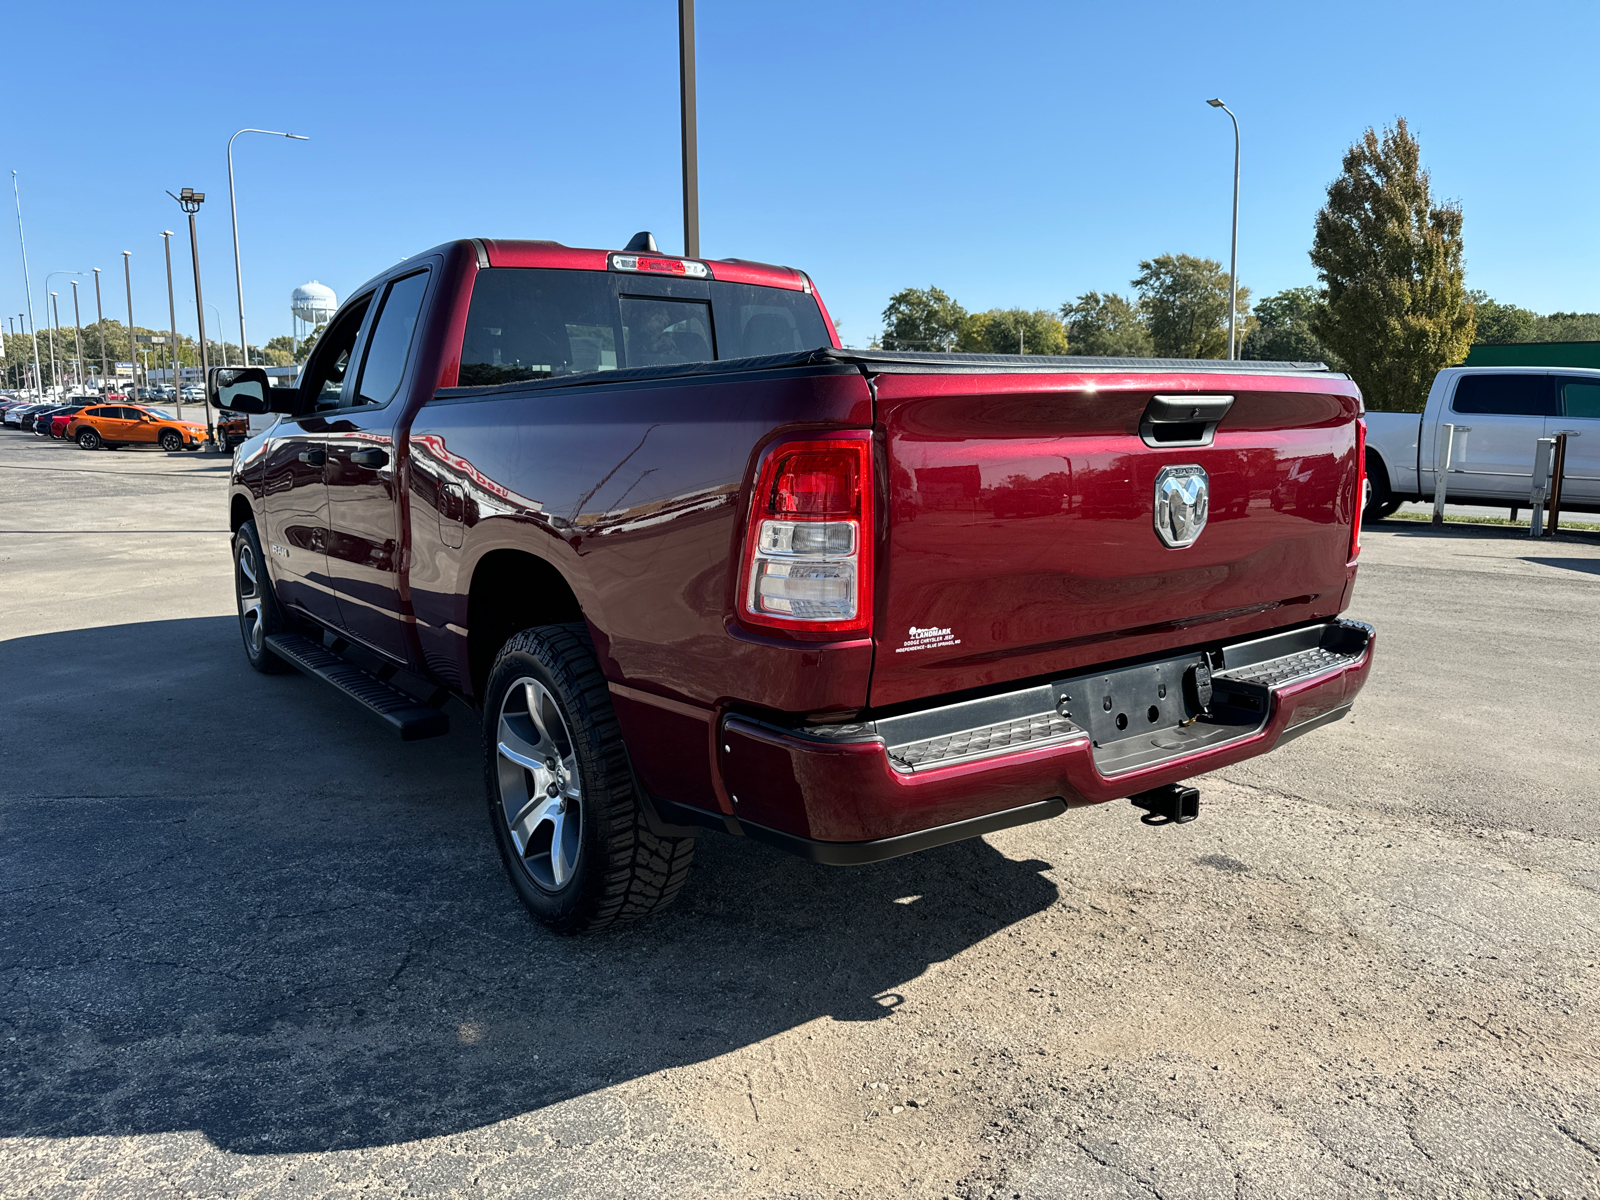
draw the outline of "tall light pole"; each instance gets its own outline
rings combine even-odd
[[[681,137],[683,180],[683,207],[685,258],[700,257],[697,163],[696,82],[694,24],[694,0],[679,0]]]
[[[105,331],[100,281],[101,268],[93,268],[96,295],[97,313],[97,330],[100,349],[101,368],[100,387],[104,389],[108,376],[108,368]]]
[[[179,369],[176,362],[177,339],[175,325],[175,305],[170,246],[170,238],[175,235],[173,231],[162,231],[164,247],[169,303],[169,355],[170,381],[174,389],[178,420],[183,421],[183,405],[182,388]]]
[[[221,322],[220,309],[214,304],[208,302],[207,307],[212,311],[216,318],[216,326],[219,331],[219,347],[223,361],[220,366],[231,366],[225,339],[220,333]]]
[[[79,303],[78,281],[74,278],[71,282],[73,298],[75,349],[77,364],[74,374],[76,386],[81,395],[83,389],[83,377],[86,373],[86,367],[84,363],[81,336],[81,317]]]
[[[204,308],[195,216],[205,199],[205,194],[189,188],[182,188],[180,194],[173,197],[188,216],[197,310],[197,320],[202,387],[207,386],[208,360],[204,322]],[[217,435],[210,403],[204,403],[209,440],[215,448],[218,444]]]
[[[135,329],[131,298],[131,270],[130,265],[131,251],[123,251],[128,318],[128,325],[130,340],[130,359],[132,363],[134,391],[134,400],[138,399],[138,362]]]
[[[1237,245],[1240,169],[1240,138],[1237,118],[1221,99],[1214,98],[1207,101],[1208,105],[1226,111],[1232,121],[1235,134],[1235,151],[1229,299],[1229,361],[1235,360],[1237,356],[1236,326],[1237,312]]]
[[[33,373],[36,398],[42,401],[43,396],[36,328],[32,308],[31,285],[27,260],[23,227],[17,171],[12,171],[19,236],[25,280],[25,293],[27,305],[27,322],[30,332],[33,355]]]
[[[47,328],[47,338],[49,345],[52,368],[52,389],[57,388],[60,382],[58,369],[56,363],[56,340],[59,336],[59,319],[58,312],[51,327]],[[48,308],[55,303],[57,293],[48,291],[52,279],[58,276],[77,276],[83,273],[67,270],[56,270],[48,273],[46,277],[47,301],[47,321],[52,319]]]
[[[310,140],[304,135],[251,128],[238,130],[229,140],[227,146],[228,173],[230,196],[230,206],[236,274],[236,286],[243,365],[249,366],[248,345],[246,336],[242,289],[242,273],[239,241],[232,152],[233,141],[239,136],[250,133],[296,140]]]

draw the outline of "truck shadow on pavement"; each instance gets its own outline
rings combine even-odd
[[[258,676],[245,665],[232,617],[145,623],[16,638],[0,644],[0,823],[0,1137],[115,1136],[194,1129],[233,1153],[362,1148],[474,1129],[668,1068],[706,1060],[814,1020],[893,1021],[901,987],[940,962],[1048,907],[1058,896],[1044,862],[1011,860],[977,840],[861,869],[820,868],[743,840],[708,834],[678,905],[653,920],[590,939],[558,939],[527,919],[504,878],[485,816],[476,728],[459,707],[450,737],[406,746],[315,680]]]

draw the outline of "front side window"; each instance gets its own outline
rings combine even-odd
[[[1564,416],[1584,419],[1600,419],[1600,383],[1568,380],[1562,383]]]
[[[429,275],[424,271],[407,276],[390,285],[377,319],[370,334],[355,402],[364,405],[384,405],[394,398],[401,384]]]
[[[323,411],[339,407],[345,378],[366,311],[371,299],[370,294],[349,305],[325,331],[314,350],[311,363],[299,390],[310,411]]]
[[[1522,416],[1557,416],[1555,390],[1550,376],[1533,374],[1479,375],[1465,375],[1459,378],[1452,406],[1455,413]]]

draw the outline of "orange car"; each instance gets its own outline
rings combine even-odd
[[[125,445],[158,445],[165,450],[197,449],[204,443],[207,431],[204,425],[178,420],[162,410],[140,406],[101,404],[87,408],[73,417],[66,430],[66,437],[76,441],[81,448],[88,450]]]

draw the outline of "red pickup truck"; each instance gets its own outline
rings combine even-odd
[[[1196,814],[1192,776],[1256,755],[1347,713],[1370,668],[1374,631],[1343,619],[1357,569],[1364,427],[1357,387],[1318,365],[924,354],[845,350],[805,273],[741,260],[693,261],[660,254],[643,234],[622,252],[531,241],[460,240],[407,259],[354,292],[328,326],[293,389],[272,388],[258,367],[213,370],[210,402],[231,411],[282,414],[235,452],[230,500],[240,627],[248,660],[262,671],[303,670],[335,685],[411,739],[445,732],[452,696],[482,715],[488,814],[511,880],[532,913],[559,931],[590,930],[661,907],[682,884],[699,830],[757,837],[825,864],[866,863],[1128,796],[1163,823]]]

